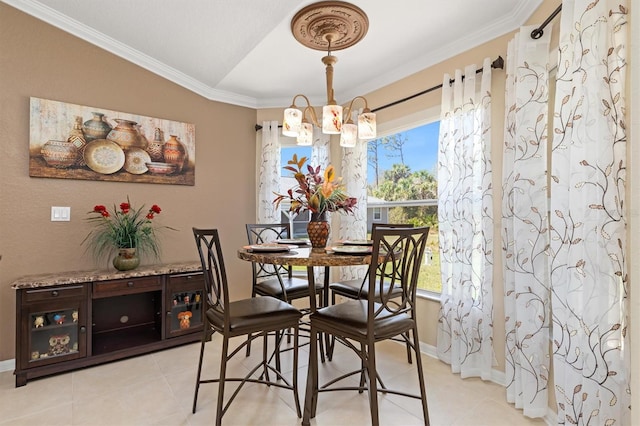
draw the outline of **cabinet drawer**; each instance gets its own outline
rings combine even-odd
[[[176,285],[180,286],[184,284],[189,284],[197,282],[202,283],[204,282],[204,278],[202,272],[191,272],[193,273],[178,274],[169,276],[168,278],[171,285]]]
[[[85,285],[74,285],[76,286],[62,287],[53,287],[38,289],[33,289],[25,290],[23,294],[23,302],[48,301],[52,301],[57,299],[75,297],[84,297],[85,293]]]
[[[138,293],[158,290],[162,290],[161,277],[159,276],[154,276],[150,277],[145,277],[106,281],[93,283],[93,297],[96,298],[107,297],[117,295],[133,294]]]

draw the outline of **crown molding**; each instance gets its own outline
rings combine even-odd
[[[107,51],[185,88],[210,100],[222,102],[250,108],[257,108],[257,100],[253,98],[215,89],[147,55],[97,31],[82,23],[68,17],[47,6],[34,0],[2,0],[3,2],[12,6],[19,10]]]

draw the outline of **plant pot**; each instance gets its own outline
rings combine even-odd
[[[120,248],[118,254],[114,257],[113,261],[113,265],[117,270],[121,271],[125,271],[132,270],[138,267],[140,263],[136,248]]]
[[[307,230],[309,239],[313,248],[320,249],[324,249],[326,246],[329,238],[330,228],[325,212],[320,214],[312,213],[311,219],[307,226]]]

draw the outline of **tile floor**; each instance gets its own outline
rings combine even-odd
[[[14,375],[9,371],[0,373],[0,425],[137,425],[209,425],[214,423],[217,384],[201,385],[197,411],[192,415],[191,409],[199,347],[197,343],[99,366],[30,381],[25,387],[14,388]],[[528,419],[505,400],[505,390],[497,384],[476,379],[462,379],[450,372],[449,366],[423,354],[431,425],[545,425],[542,419]],[[301,425],[296,415],[291,391],[247,383],[223,418],[223,425]],[[316,418],[312,420],[311,425],[368,425],[370,421],[366,393],[335,392],[320,394]],[[405,346],[390,342],[380,344],[378,369],[388,387],[404,387],[412,392],[417,385],[414,365],[407,364]],[[423,425],[419,401],[395,396],[380,396],[380,421],[382,425]],[[320,377],[337,376],[357,365],[357,361],[347,348],[338,345],[333,361],[321,366]],[[203,374],[217,374],[220,350],[220,337],[215,336],[213,341],[207,344]],[[251,357],[238,356],[229,366],[230,373],[245,373],[262,351],[254,345]],[[300,348],[299,382],[301,405],[303,405],[308,355],[307,348]],[[285,355],[282,362],[291,366],[291,359]]]

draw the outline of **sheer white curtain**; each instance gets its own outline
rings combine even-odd
[[[279,223],[281,220],[279,210],[273,205],[274,193],[280,193],[280,176],[281,172],[280,155],[279,130],[277,121],[263,121],[262,126],[261,153],[259,158],[258,171],[257,193],[258,197],[257,204],[257,219],[258,223]]]
[[[493,269],[493,233],[491,143],[491,74],[490,59],[484,61],[480,87],[476,83],[476,66],[466,66],[463,80],[461,70],[455,72],[455,81],[451,88],[449,74],[444,75],[439,144],[438,175],[439,205],[438,209],[441,262],[442,290],[437,337],[437,354],[440,359],[451,364],[452,372],[461,373],[462,377],[478,376],[489,380],[494,357],[492,345],[493,331],[492,273]]]
[[[542,37],[536,40],[529,37],[534,27],[522,27],[514,39],[509,42],[506,63],[505,137],[503,152],[502,215],[502,233],[505,318],[505,370],[507,399],[529,417],[544,417],[548,410],[550,295],[550,284],[547,252],[549,243],[547,170],[548,166],[547,132],[549,97],[549,54],[550,28],[546,28]]]
[[[312,152],[310,160],[307,164],[311,164],[315,167],[319,165],[323,171],[330,163],[331,154],[330,143],[330,135],[326,134],[323,134],[320,128],[314,126],[313,131],[313,139]]]
[[[367,153],[368,141],[358,141],[355,147],[351,148],[342,148],[342,176],[347,194],[357,199],[356,207],[353,214],[345,214],[339,213],[340,217],[340,225],[339,232],[333,235],[340,239],[366,239],[367,231]],[[359,278],[363,278],[367,270],[367,267],[342,267],[340,280],[347,280]]]
[[[627,267],[626,214],[627,142],[625,118],[626,94],[627,0],[563,0],[553,130],[551,192],[551,246],[549,252],[551,263],[552,314],[554,376],[559,424],[630,425],[629,316],[629,287]]]

